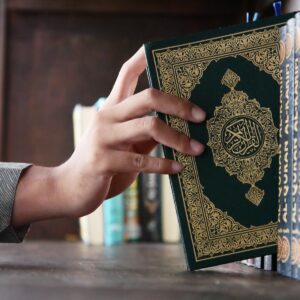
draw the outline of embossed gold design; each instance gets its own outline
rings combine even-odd
[[[288,258],[289,260],[290,252],[290,245],[289,241],[286,236],[283,236],[281,240],[281,260],[283,263],[287,262]]]
[[[240,55],[242,56],[250,61],[255,65],[261,70],[264,71],[269,74],[279,83],[280,81],[280,70],[278,66],[280,62],[280,56],[277,55],[277,49],[273,48],[264,48],[258,50],[254,52],[247,52]]]
[[[231,89],[234,89],[237,84],[240,80],[240,77],[234,72],[230,69],[227,69],[227,70],[224,75],[221,81],[222,84],[225,85]]]
[[[290,33],[287,33],[286,36],[285,50],[286,58],[287,59],[289,58],[292,52],[292,38]]]
[[[224,148],[228,153],[228,154],[237,158],[245,158],[250,157],[256,154],[261,148],[263,144],[264,140],[264,132],[262,126],[254,119],[248,116],[237,116],[229,119],[224,125],[221,132],[221,142]]]
[[[254,185],[263,178],[265,168],[270,167],[272,159],[278,152],[277,129],[274,125],[271,111],[267,108],[262,108],[255,99],[251,100],[245,92],[235,90],[235,85],[240,81],[240,77],[228,68],[222,79],[222,84],[227,85],[231,90],[222,97],[221,106],[216,107],[213,117],[207,121],[207,127],[209,138],[208,144],[212,151],[215,164],[222,167],[231,175],[236,175],[238,180],[243,183],[251,185],[250,189],[245,195],[249,201],[258,206],[262,200],[265,192]]]
[[[242,56],[264,71],[272,76],[274,80],[280,83],[280,72],[278,68],[279,58],[278,52],[279,44],[279,32],[278,27],[261,31],[254,31],[250,33],[241,35],[233,35],[223,39],[215,40],[209,40],[205,42],[194,44],[188,44],[179,48],[168,48],[160,50],[155,50],[155,58],[157,67],[159,71],[158,77],[159,77],[162,90],[167,93],[179,96],[179,94],[185,99],[189,99],[192,91],[202,76],[204,71],[212,61],[216,61],[225,56],[235,57],[238,55]],[[180,73],[185,72],[188,76],[181,76],[182,80],[179,85]]]
[[[198,62],[194,64],[182,65],[178,66],[175,70],[177,79],[178,79],[178,85],[180,93],[180,95],[182,95],[184,99],[188,99],[190,97],[190,93],[195,87],[199,82],[199,77],[200,79],[203,75],[204,70],[205,71],[209,64],[209,62]]]
[[[280,236],[278,234],[277,241],[277,260],[278,262],[281,261],[282,251],[282,240]]]
[[[279,56],[280,58],[280,62],[279,60],[280,65],[282,64],[285,58],[285,43],[281,40],[280,39],[279,46],[280,52],[280,56]]]
[[[298,242],[296,238],[294,237],[292,238],[291,253],[291,262],[293,265],[297,264],[298,258],[298,254],[299,256],[298,251],[299,253],[298,246]]]
[[[300,254],[298,250],[297,264],[299,268],[300,266]],[[298,244],[298,248],[300,251],[300,239],[297,240]]]
[[[264,190],[262,190],[258,188],[255,186],[251,186],[250,188],[245,195],[248,200],[257,206],[259,205],[263,198],[265,194]]]
[[[278,69],[269,69],[266,62],[270,59],[272,65],[274,60],[279,62],[279,28],[268,28],[261,31],[253,31],[235,35],[231,35],[218,39],[183,45],[179,47],[169,47],[161,49],[153,50],[153,56],[156,67],[159,87],[162,91],[188,100],[195,86],[199,84],[204,72],[211,63],[226,57],[235,57],[240,55],[270,75],[278,82]],[[277,238],[277,223],[271,222],[265,225],[245,227],[231,217],[225,212],[215,207],[212,201],[205,195],[198,176],[195,158],[173,151],[174,159],[179,161],[185,168],[178,176],[189,231],[194,253],[195,261],[202,261],[229,255],[234,252],[238,253],[246,251],[253,247],[262,248],[275,245]],[[166,122],[173,128],[190,136],[187,121],[172,116],[166,116]],[[270,49],[267,53],[266,61],[259,59],[260,55],[249,55],[262,49]]]
[[[300,27],[295,27],[295,51],[296,53],[299,52],[300,48]]]

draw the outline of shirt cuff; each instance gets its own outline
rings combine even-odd
[[[30,166],[30,164],[20,163],[0,163],[0,243],[15,243],[22,242],[29,228],[29,225],[23,226],[19,228],[14,228],[11,224],[12,213],[15,197],[17,186],[21,175],[23,171]]]

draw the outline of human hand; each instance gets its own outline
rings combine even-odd
[[[204,120],[205,114],[200,108],[187,101],[163,93],[154,89],[148,89],[136,94],[134,94],[139,75],[145,70],[146,64],[144,51],[142,47],[132,58],[123,65],[111,93],[103,106],[96,114],[74,154],[66,164],[71,171],[76,165],[82,178],[85,182],[79,198],[80,214],[85,214],[95,209],[103,200],[121,192],[133,181],[140,172],[161,173],[173,174],[181,171],[182,167],[176,162],[161,158],[150,157],[149,153],[159,143],[163,144],[181,152],[192,155],[199,155],[205,147],[195,140],[190,140],[187,136],[176,131],[157,118],[148,114],[155,111],[173,115],[194,122],[200,122]],[[81,207],[81,201],[90,193],[88,202],[92,204]],[[94,181],[97,177],[99,184],[89,183]]]
[[[150,88],[138,93],[134,94],[139,76],[146,68],[146,60],[143,47],[123,65],[111,93],[103,106],[95,115],[71,157],[62,165],[50,170],[52,181],[52,192],[55,191],[56,199],[56,210],[52,207],[48,213],[56,216],[81,216],[89,213],[96,209],[105,199],[121,192],[128,187],[140,172],[175,174],[181,171],[183,167],[178,163],[167,159],[148,156],[152,149],[159,143],[163,144],[185,154],[198,155],[204,151],[204,145],[171,128],[161,120],[153,116],[148,116],[151,112],[155,111],[175,116],[193,122],[202,122],[205,118],[205,112],[192,103]],[[30,181],[30,174],[37,179],[39,172],[35,166],[29,169],[20,183],[21,187],[25,185],[25,180]],[[38,219],[49,218],[49,216],[43,216]]]

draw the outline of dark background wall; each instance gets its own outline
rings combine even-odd
[[[72,111],[75,104],[80,103],[87,105],[93,104],[98,97],[108,95],[122,63],[127,59],[145,42],[232,24],[243,22],[246,10],[258,10],[270,13],[270,1],[202,0],[145,1],[139,0],[75,1],[59,0],[0,0],[0,145],[1,161],[24,161],[47,166],[54,166],[66,160],[73,150]],[[33,224],[29,238],[62,239],[78,234],[78,221],[74,219],[61,219]],[[139,90],[148,87],[146,76],[142,76]]]

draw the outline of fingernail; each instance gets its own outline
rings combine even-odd
[[[205,120],[205,112],[201,109],[195,106],[192,109],[192,115],[195,121],[196,121],[200,122]]]
[[[181,172],[183,168],[182,165],[175,161],[173,161],[172,164],[172,170],[176,173],[180,172],[180,170]]]
[[[195,140],[191,140],[190,142],[190,146],[194,153],[199,154],[203,151],[204,147],[202,144]]]

